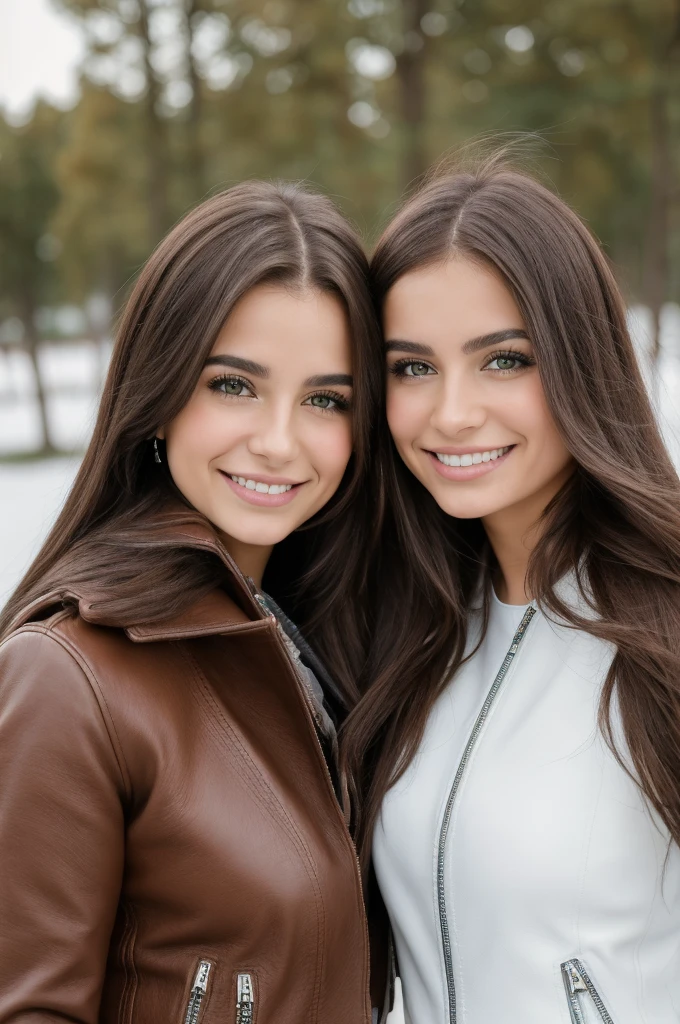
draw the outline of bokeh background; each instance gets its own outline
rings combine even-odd
[[[473,139],[528,132],[540,135],[531,162],[583,215],[607,248],[627,297],[639,351],[671,449],[676,453],[680,341],[680,0],[0,0],[0,602],[7,596],[56,512],[87,441],[118,312],[143,261],[167,229],[200,198],[249,176],[307,179],[327,191],[358,225],[370,245],[400,199],[432,162]]]
[[[370,246],[406,188],[444,154],[480,136],[510,137],[521,131],[540,135],[531,160],[589,222],[613,260],[626,295],[639,354],[672,454],[678,459],[680,376],[680,0],[0,0],[0,603],[7,597],[49,526],[70,483],[89,434],[110,352],[115,318],[142,263],[166,230],[200,198],[247,177],[307,179],[327,191],[359,226]]]

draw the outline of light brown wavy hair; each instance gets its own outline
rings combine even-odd
[[[256,285],[269,281],[291,288],[312,288],[338,296],[348,318],[354,386],[352,408],[353,454],[337,494],[308,528],[277,545],[264,583],[307,630],[350,699],[364,656],[366,626],[361,613],[366,564],[365,553],[374,526],[368,478],[372,423],[380,400],[383,365],[379,326],[368,285],[368,262],[357,234],[328,199],[294,183],[247,182],[208,200],[183,219],[156,249],[141,272],[122,316],[93,435],[68,499],[42,548],[0,616],[0,639],[24,620],[31,605],[47,595],[76,592],[85,584],[96,585],[99,618],[111,625],[155,622],[181,612],[213,588],[228,584],[228,574],[218,557],[192,549],[143,544],[145,535],[172,501],[182,500],[167,471],[154,463],[152,440],[160,426],[172,420],[191,397],[206,359],[237,301]]]
[[[492,157],[476,169],[437,176],[405,203],[377,244],[371,269],[378,306],[401,275],[456,257],[471,260],[498,271],[514,297],[532,341],[548,407],[578,468],[543,513],[541,535],[529,561],[528,588],[547,612],[614,645],[616,652],[600,698],[600,727],[615,752],[611,714],[613,697],[618,703],[638,783],[676,841],[680,844],[680,485],[656,424],[629,335],[624,303],[605,255],[579,217],[539,181]],[[488,582],[495,563],[480,520],[460,521],[446,515],[402,462],[385,426],[377,446],[384,504],[382,541],[375,571],[374,637],[360,703],[344,727],[343,751],[359,796],[358,837],[364,863],[383,796],[414,758],[432,704],[462,662],[470,604],[481,574]],[[581,617],[560,601],[554,586],[566,572],[574,570],[584,599],[596,616]]]

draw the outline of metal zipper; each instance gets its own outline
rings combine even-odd
[[[203,1000],[207,993],[209,977],[212,965],[209,961],[202,960],[199,965],[191,991],[185,1015],[184,1024],[197,1024]]]
[[[464,773],[474,747],[494,701],[536,609],[531,605],[526,611],[514,636],[511,645],[495,678],[477,718],[465,748],[450,790],[445,809],[439,837],[437,869],[437,890],[440,925],[442,939],[448,995],[450,1024],[456,1024],[456,998],[452,956],[445,895],[445,853],[447,836],[450,824],[454,802]]]
[[[589,1024],[584,1014],[581,999],[579,993],[586,993],[590,998],[599,1015],[602,1024],[613,1024],[613,1020],[609,1014],[595,986],[580,959],[573,959],[561,964],[561,969],[569,1006],[572,1024]]]
[[[252,1024],[254,1016],[254,993],[253,980],[251,975],[247,973],[239,973],[237,979],[236,1024]]]

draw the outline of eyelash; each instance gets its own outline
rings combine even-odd
[[[521,366],[511,369],[496,369],[489,372],[500,374],[516,373],[519,368],[523,368],[535,365],[535,359],[527,354],[521,352],[506,350],[493,352],[489,357],[485,365],[485,369],[488,368],[489,364],[495,360],[500,359],[512,359],[517,361]]]
[[[251,384],[244,378],[234,375],[221,375],[212,379],[208,384],[209,389],[215,392],[219,392],[224,384],[229,383],[237,383],[248,390],[252,396],[253,392]],[[230,398],[247,397],[243,395],[230,395],[224,392],[223,397]]]
[[[335,403],[335,408],[327,408],[313,407],[324,413],[347,412],[350,408],[350,401],[340,394],[332,391],[318,391],[308,396],[305,402],[311,404],[311,399],[318,397],[327,398]],[[253,395],[255,391],[249,381],[236,375],[221,375],[209,381],[208,386],[211,391],[218,393],[225,383],[238,383]],[[249,397],[246,395],[230,395],[223,391],[223,398],[238,398]]]
[[[329,413],[338,412],[345,412],[349,410],[351,405],[350,401],[338,393],[330,391],[320,391],[308,396],[308,400],[317,397],[323,397],[327,398],[335,403],[335,408],[320,409],[321,412]],[[318,409],[320,407],[314,407]]]
[[[499,358],[516,360],[521,366],[510,369],[495,369],[488,372],[499,374],[515,373],[518,369],[535,365],[535,360],[524,353],[506,350],[495,352],[488,356],[484,369],[488,368],[489,364]],[[417,365],[426,366],[430,369],[435,370],[430,364],[422,360],[403,358],[390,366],[389,372],[398,378],[426,377],[433,374],[414,375],[406,373],[407,367]]]
[[[434,369],[430,364],[422,360],[417,360],[406,358],[398,360],[390,366],[389,371],[390,373],[399,378],[420,376],[422,375],[409,375],[405,372],[408,366],[420,365],[427,366],[431,369]],[[425,374],[423,376],[427,376],[430,374]]]

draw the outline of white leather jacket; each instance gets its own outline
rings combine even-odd
[[[392,922],[408,1024],[678,1024],[680,1020],[680,853],[636,786],[609,750],[597,727],[598,698],[614,652],[603,642],[550,621],[540,612],[529,608],[502,664],[485,674],[483,652],[464,664],[433,708],[419,753],[405,775],[386,796],[374,843],[375,867]]]

